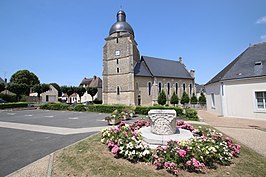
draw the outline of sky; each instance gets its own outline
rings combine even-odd
[[[195,69],[196,83],[205,84],[220,71],[251,45],[266,41],[266,0],[148,0],[22,0],[0,0],[0,77],[9,79],[16,71],[26,69],[37,75],[42,84],[55,82],[61,85],[67,85],[78,86],[83,78],[95,75],[102,77],[102,64],[104,40],[109,34],[109,29],[116,20],[116,14],[121,7],[127,15],[127,22],[133,27],[138,47],[141,55],[167,59],[176,60],[181,56],[188,70]]]

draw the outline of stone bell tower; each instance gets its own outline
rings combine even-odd
[[[116,104],[135,105],[134,71],[134,67],[140,58],[139,53],[136,42],[134,38],[134,32],[132,28],[126,21],[126,15],[123,10],[119,10],[117,14],[117,22],[112,25],[109,32],[109,36],[105,40],[106,42],[103,48],[103,104]]]

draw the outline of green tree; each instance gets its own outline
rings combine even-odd
[[[5,83],[0,83],[0,92],[1,92],[5,90]]]
[[[170,99],[170,101],[171,104],[175,105],[179,103],[179,99],[177,95],[176,95],[174,91]]]
[[[68,88],[67,86],[67,91],[66,92],[69,98],[75,91],[73,86],[69,86]]]
[[[40,84],[40,82],[37,76],[33,73],[27,70],[20,70],[18,71],[11,76],[10,82],[12,83],[21,84],[25,84],[31,87],[37,84]]]
[[[40,98],[40,94],[49,90],[50,88],[48,84],[37,84],[33,86],[32,89],[33,91],[38,93],[38,97]]]
[[[203,92],[201,92],[201,94],[199,98],[199,103],[202,104],[206,104],[206,98]]]
[[[80,99],[80,103],[81,102],[81,98],[84,94],[86,91],[87,90],[83,87],[75,87],[75,92],[79,95]]]
[[[58,97],[61,97],[62,95],[62,91],[60,86],[56,83],[50,83],[50,85],[51,85],[57,89],[58,93]]]
[[[196,96],[195,97],[195,93],[193,93],[193,94],[190,101],[192,105],[193,104],[197,104],[198,100]]]
[[[188,94],[185,92],[184,91],[181,99],[181,104],[186,105],[184,104],[188,104],[190,100]]]
[[[164,91],[165,90],[162,90],[159,95],[158,98],[158,104],[163,105],[167,104],[166,103],[166,95]]]
[[[62,92],[67,94],[68,87],[66,86],[61,86],[60,89]]]
[[[8,90],[16,94],[16,98],[18,102],[19,100],[22,94],[23,95],[28,95],[29,93],[30,88],[29,85],[25,84],[21,84],[13,83],[12,84],[8,84],[7,89]]]
[[[91,87],[87,87],[87,89],[86,89],[89,95],[90,94],[92,98],[92,100],[94,100],[93,97],[95,96],[98,91],[98,89],[96,88]]]

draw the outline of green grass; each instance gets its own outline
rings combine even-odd
[[[55,154],[54,162],[53,167],[53,177],[74,176],[81,176],[114,177],[121,176],[136,177],[140,177],[173,176],[164,170],[156,170],[154,166],[150,164],[140,163],[135,164],[128,161],[124,159],[117,159],[108,151],[107,146],[100,142],[101,136],[99,132],[97,135],[93,136],[60,151]],[[206,176],[210,177],[219,176],[231,176],[235,177],[239,176],[256,177],[264,177],[266,173],[266,158],[260,155],[251,149],[241,144],[241,152],[240,157],[233,160],[233,164],[229,166],[221,166],[214,170],[210,170],[205,174],[190,173],[183,171],[180,174],[180,176],[190,176],[194,177],[199,176]]]

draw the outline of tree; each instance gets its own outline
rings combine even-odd
[[[202,104],[206,104],[206,98],[203,92],[201,92],[201,94],[199,98],[199,103]]]
[[[50,83],[50,85],[51,85],[57,89],[58,93],[58,97],[61,97],[62,95],[62,91],[60,86],[56,83]]]
[[[159,95],[158,98],[158,104],[163,105],[167,104],[166,103],[166,95],[164,91],[165,90],[162,90]]]
[[[93,101],[93,98],[96,94],[98,91],[98,89],[96,88],[89,87],[85,90],[87,90],[88,94],[90,94],[92,98]]]
[[[176,95],[174,91],[170,99],[170,103],[175,105],[179,103],[179,99],[177,95]]]
[[[197,104],[198,100],[196,96],[195,97],[195,93],[194,92],[191,98],[191,102],[190,100],[191,104]]]
[[[181,104],[185,105],[185,104],[189,103],[190,100],[188,94],[185,92],[184,91],[181,99]]]
[[[66,92],[69,98],[75,91],[73,86],[69,86],[68,88],[67,86],[67,91]]]
[[[21,84],[25,84],[29,86],[33,86],[37,84],[40,84],[40,82],[37,76],[33,73],[27,70],[20,70],[18,71],[11,76],[10,82],[12,83]]]
[[[5,83],[0,83],[0,92],[1,92],[5,90]]]
[[[60,89],[62,92],[67,94],[68,87],[66,86],[61,86]]]
[[[83,87],[75,87],[75,92],[79,95],[80,99],[80,103],[81,102],[81,98],[84,94],[86,91],[87,90]]]
[[[25,84],[21,84],[13,83],[12,84],[8,84],[7,89],[12,92],[16,94],[16,98],[18,102],[20,100],[18,99],[22,96],[21,95],[25,94],[23,95],[28,95],[29,93],[29,89],[30,89],[29,85]]]
[[[40,98],[40,94],[49,90],[50,88],[48,84],[37,84],[35,85],[34,85],[32,89],[33,91],[38,93],[38,97]]]

